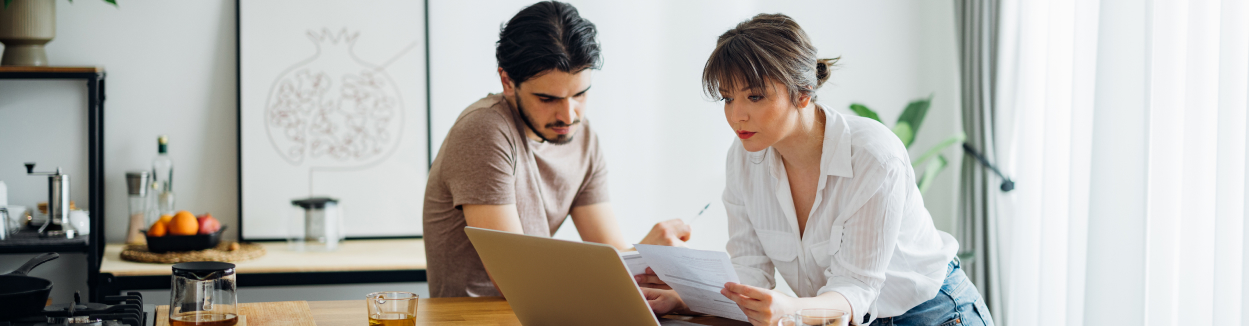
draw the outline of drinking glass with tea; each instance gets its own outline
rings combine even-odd
[[[801,309],[792,314],[784,316],[778,321],[777,325],[782,326],[848,326],[850,319],[849,313],[841,310],[833,309]]]
[[[169,315],[169,325],[174,326],[233,326],[238,323],[235,269],[235,264],[220,262],[191,262],[174,264]]]
[[[366,295],[366,304],[368,308],[369,326],[414,326],[417,311],[419,296],[413,293],[407,292],[375,292]]]

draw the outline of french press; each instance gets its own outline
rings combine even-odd
[[[55,172],[33,172],[36,163],[32,162],[28,162],[24,164],[28,175],[48,175],[48,210],[49,216],[47,220],[39,229],[39,233],[44,237],[54,237],[75,238],[76,232],[72,226],[67,226],[68,217],[70,212],[70,200],[69,196],[70,184],[70,175],[62,173],[62,168],[57,167]]]

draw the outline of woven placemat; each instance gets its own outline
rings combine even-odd
[[[120,254],[120,258],[127,261],[147,263],[174,263],[208,261],[229,262],[239,262],[254,259],[265,255],[266,251],[263,247],[257,244],[228,242],[223,242],[214,248],[196,251],[156,253],[148,251],[147,245],[127,245]],[[232,244],[238,246],[231,251]]]

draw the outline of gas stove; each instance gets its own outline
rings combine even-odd
[[[62,304],[46,306],[41,314],[9,320],[0,320],[0,326],[146,326],[147,315],[143,310],[143,298],[138,292],[129,292],[124,295],[105,297],[102,303],[82,303],[79,293],[75,293],[73,304]]]

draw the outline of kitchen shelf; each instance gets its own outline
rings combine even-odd
[[[22,231],[12,235],[9,239],[4,240],[0,240],[0,254],[36,253],[49,252],[72,253],[76,252],[83,253],[88,253],[90,248],[88,236],[80,236],[72,239],[58,238],[40,238],[39,234],[35,231]]]
[[[41,79],[82,79],[87,87],[88,173],[88,202],[91,231],[85,238],[81,237],[74,242],[63,242],[59,240],[43,239],[34,243],[7,246],[0,243],[0,253],[75,252],[85,252],[88,268],[87,281],[90,301],[99,303],[103,298],[97,288],[100,260],[103,254],[105,210],[104,189],[104,128],[105,72],[104,67],[92,66],[48,66],[40,67],[18,66],[0,66],[0,79],[16,79],[20,80]],[[24,237],[21,232],[18,237]]]

